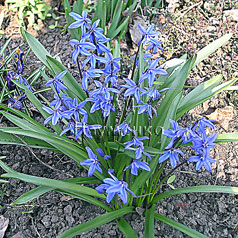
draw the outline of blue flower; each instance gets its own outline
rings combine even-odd
[[[170,159],[170,161],[172,168],[175,168],[177,164],[178,162],[179,164],[179,159],[178,154],[182,155],[183,157],[183,153],[178,149],[170,148],[172,149],[166,150],[164,151],[164,155],[161,155],[159,159],[159,163],[161,163],[168,159]]]
[[[217,145],[213,142],[216,140],[217,134],[215,133],[207,137],[205,133],[202,133],[201,137],[199,136],[194,137],[192,138],[193,148],[194,149],[198,152],[198,151],[203,150],[203,151],[206,157],[210,152],[210,149],[216,146]]]
[[[75,132],[75,121],[71,119],[67,124],[65,129],[61,132],[60,136],[61,136],[67,132],[70,131],[71,134],[74,134]]]
[[[116,74],[120,69],[120,65],[117,63],[122,59],[119,57],[113,58],[112,54],[107,52],[106,51],[106,56],[105,67],[104,72],[107,74]]]
[[[62,119],[63,118],[70,119],[71,117],[71,113],[64,111],[62,111],[62,109],[60,105],[57,105],[54,110],[48,107],[44,106],[41,108],[44,110],[48,113],[52,115],[51,116],[47,118],[44,122],[44,126],[45,125],[51,121],[52,121],[52,125],[55,126],[57,124],[58,120]]]
[[[118,126],[114,129],[114,133],[120,132],[122,137],[123,137],[130,132],[135,133],[135,131],[129,127],[129,124],[125,122],[124,122]]]
[[[138,147],[143,146],[143,142],[141,141],[146,140],[150,139],[148,138],[150,137],[138,137],[134,136],[131,141],[125,142],[124,144],[126,145],[124,149],[126,150],[130,148],[131,146]]]
[[[139,161],[137,160],[133,160],[133,162],[123,170],[126,171],[124,170],[129,169],[131,170],[131,174],[135,175],[136,177],[138,174],[138,169],[147,170],[145,171],[150,171],[150,168],[148,163],[146,162]]]
[[[124,80],[130,85],[121,85],[121,87],[127,88],[127,89],[124,95],[125,95],[125,97],[133,95],[135,98],[137,102],[137,105],[140,101],[140,92],[144,92],[146,91],[142,89],[138,86],[137,86],[135,82],[130,79],[126,78]]]
[[[24,107],[21,101],[23,101],[26,97],[25,93],[24,95],[17,97],[13,98],[9,98],[8,101],[8,107],[20,110],[21,111],[23,111]]]
[[[73,100],[71,99],[73,98],[68,97],[67,94],[62,94],[61,93],[60,98],[58,94],[54,94],[55,101],[54,99],[49,105],[51,107],[53,106],[58,107],[58,105],[60,105],[64,107],[66,106],[67,108],[64,108],[65,110],[69,108],[68,107],[70,107],[70,102],[71,104]],[[63,106],[62,104],[63,101]]]
[[[162,45],[162,42],[152,38],[149,40],[150,45],[149,43],[149,45],[146,49],[146,51],[150,50],[151,49],[153,50],[153,54],[156,54],[157,53],[157,49],[161,50],[162,52],[163,50],[163,49],[161,45]]]
[[[72,53],[72,60],[74,64],[77,62],[77,58],[79,54],[79,53],[83,55],[88,57],[92,55],[91,54],[88,50],[93,50],[97,48],[91,43],[82,41],[81,39],[80,43],[78,40],[74,39],[69,41],[70,45],[75,48]]]
[[[101,20],[97,20],[97,22],[96,20],[90,28],[89,26],[89,31],[83,35],[83,40],[88,40],[86,39],[90,38],[90,40],[94,45],[96,41],[96,40],[101,39],[106,40],[104,39],[108,39],[103,35],[104,30],[101,28],[97,27],[100,21]]]
[[[99,39],[97,39],[95,43],[94,43],[99,54],[102,54],[103,52],[110,53],[110,49],[103,44],[107,42],[111,40],[108,38],[105,39],[101,38]]]
[[[211,120],[208,120],[204,118],[201,118],[195,125],[194,127],[199,134],[205,133],[206,126],[207,127],[208,127],[214,130],[215,128]]]
[[[182,138],[182,137],[186,131],[186,129],[179,128],[178,123],[170,119],[169,120],[171,124],[172,130],[170,129],[163,129],[163,130],[162,134],[167,137],[171,137],[172,138],[171,142],[167,145],[166,149],[171,148],[169,147],[173,147],[172,146],[175,141],[176,140]]]
[[[147,78],[148,78],[149,87],[152,87],[153,83],[154,83],[155,77],[157,74],[162,75],[166,75],[168,74],[167,71],[163,70],[161,66],[160,65],[157,69],[156,67],[158,63],[161,58],[158,58],[160,59],[149,61],[148,64],[149,64],[147,69],[143,73],[139,81],[139,85],[140,84]]]
[[[80,119],[79,114],[84,115],[88,113],[83,109],[83,108],[86,103],[86,101],[79,103],[78,102],[77,98],[74,98],[73,103],[70,103],[70,107],[69,112],[71,112],[74,116],[76,121],[79,121]]]
[[[56,92],[60,92],[59,89],[64,90],[68,90],[67,88],[60,79],[68,72],[66,71],[64,71],[60,73],[55,75],[54,79],[48,81],[48,82],[44,85],[49,86],[53,84],[55,88],[58,91]]]
[[[120,91],[114,88],[109,88],[105,86],[105,85],[100,82],[96,80],[93,82],[95,83],[98,88],[99,86],[99,88],[89,93],[90,97],[94,97],[94,98],[99,96],[103,96],[106,100],[109,100],[110,98],[110,92],[117,93],[118,93],[119,95]]]
[[[97,78],[101,76],[100,73],[103,73],[103,71],[99,69],[89,68],[91,69],[88,69],[83,72],[82,87],[86,92],[88,88],[88,80],[93,78]]]
[[[153,117],[152,112],[154,112],[154,113],[157,117],[157,113],[155,108],[154,108],[149,104],[144,103],[143,105],[134,106],[134,107],[140,108],[138,112],[138,114],[147,113],[148,113],[149,117],[152,119]]]
[[[119,196],[124,204],[126,204],[128,200],[128,196],[127,192],[131,193],[135,198],[136,196],[129,188],[128,190],[128,185],[125,181],[121,180],[119,180],[112,174],[113,170],[109,170],[109,175],[113,178],[107,178],[102,181],[106,184],[103,184],[99,185],[96,189],[98,193],[103,194],[106,189],[107,197],[106,199],[107,203],[110,203],[114,196],[117,195]]]
[[[153,55],[149,53],[143,53],[143,60],[144,62],[148,61],[152,56],[153,58]],[[139,56],[138,54],[136,61],[136,67],[138,65],[139,61]],[[134,60],[136,55],[131,56],[132,60],[133,58]]]
[[[94,130],[99,129],[103,126],[99,125],[88,125],[88,117],[87,115],[83,115],[85,116],[83,117],[82,122],[76,122],[76,130],[75,137],[76,139],[80,137],[83,132],[84,136],[85,134],[87,138],[91,139],[93,138],[91,134],[90,130]]]
[[[101,148],[97,148],[96,150],[99,155],[106,160],[112,159],[111,158],[111,156],[107,155],[106,156],[104,152]]]
[[[72,29],[76,28],[81,27],[82,36],[83,35],[84,35],[86,31],[86,28],[89,28],[91,23],[93,22],[91,20],[87,18],[87,12],[85,11],[82,12],[82,18],[79,14],[72,12],[70,12],[69,15],[75,20],[77,21],[73,23],[67,28]]]
[[[6,78],[8,88],[10,91],[15,89],[16,87],[16,86],[12,81],[13,79],[14,81],[17,74],[16,73],[12,71],[8,71]]]
[[[145,44],[146,43],[150,41],[150,39],[154,39],[152,38],[156,36],[160,33],[154,32],[153,33],[154,25],[153,23],[146,31],[139,23],[138,26],[139,30],[142,35],[142,37],[140,41],[138,43],[139,46],[141,42]]]
[[[209,172],[211,173],[211,167],[210,163],[213,163],[217,161],[211,158],[207,155],[204,153],[201,154],[194,156],[192,156],[186,161],[191,162],[196,162],[196,170],[200,170],[200,169],[203,165],[208,171]]]
[[[23,63],[23,59],[24,51],[20,49],[22,48],[18,47],[16,50],[15,58],[17,61],[17,70],[18,74],[22,74],[22,73],[24,69]]]
[[[111,111],[115,112],[115,108],[112,103],[113,97],[111,97],[108,99],[105,98],[102,102],[101,100],[100,107],[101,108],[103,115],[103,117],[108,117],[110,115],[110,111]]]
[[[100,166],[100,162],[97,158],[96,153],[95,155],[89,147],[86,147],[86,149],[88,153],[89,159],[85,160],[80,162],[80,165],[85,166],[89,166],[88,175],[88,177],[91,177],[95,171],[96,170],[101,173],[102,173],[102,170]]]
[[[149,91],[147,91],[141,94],[141,96],[146,95],[153,101],[160,99],[161,95],[160,93],[169,89],[170,88],[165,88],[158,91],[155,87],[153,88],[148,88],[144,87]]]

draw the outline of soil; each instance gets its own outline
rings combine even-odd
[[[72,227],[90,220],[104,212],[101,208],[56,192],[49,192],[28,204],[19,206],[11,206],[12,202],[21,195],[36,186],[13,179],[8,179],[9,183],[1,185],[0,196],[0,214],[9,219],[9,224],[5,234],[5,238],[29,238],[36,237],[53,238]],[[215,8],[209,10],[198,6],[188,9],[199,1],[185,1],[174,9],[175,13],[171,14],[165,9],[159,14],[154,14],[150,21],[157,23],[156,27],[161,31],[161,35],[165,42],[163,55],[165,59],[181,56],[185,53],[192,54],[228,31],[238,30],[236,21],[224,19],[224,11],[234,8],[235,1],[203,1],[209,4],[215,4]],[[157,211],[161,214],[169,217],[200,232],[209,237],[238,237],[238,196],[223,194],[197,194],[181,195],[162,200],[157,205]],[[86,176],[86,172],[78,167],[76,163],[65,156],[44,150],[33,149],[35,157],[29,149],[30,148],[10,145],[0,145],[0,156],[6,156],[5,163],[16,171],[37,176],[58,179],[64,179],[79,176]],[[205,171],[196,172],[193,163],[185,164],[175,173],[176,178],[172,185],[177,188],[198,185],[218,185],[237,186],[238,178],[238,143],[228,143],[216,146],[213,152],[213,156],[217,161],[213,166],[212,174]],[[238,69],[237,60],[237,31],[230,42],[196,67],[188,78],[187,85],[195,86],[220,73],[224,74],[223,83],[237,76]],[[190,122],[194,121],[201,115],[209,115],[217,109],[223,109],[229,107],[233,114],[225,115],[221,121],[217,119],[216,132],[221,133],[238,131],[237,119],[237,93],[233,91],[228,91],[218,95],[187,113],[178,123],[185,126]],[[71,60],[71,48],[67,41],[71,40],[69,33],[62,35],[59,27],[51,31],[47,26],[54,24],[54,20],[46,20],[39,33],[31,31],[53,56],[58,53],[62,62],[77,78],[76,69]],[[24,42],[19,33],[19,27],[12,12],[4,22],[4,30],[6,34],[1,36],[0,49],[9,37],[13,39],[7,50],[10,52]],[[122,237],[115,221],[83,234],[78,237]],[[155,237],[188,237],[182,233],[161,222],[155,222]],[[125,216],[139,236],[143,237],[143,211],[141,207],[136,214]],[[41,65],[38,59],[30,52],[26,66],[25,73],[31,72]],[[0,118],[0,126],[10,125],[4,118]],[[39,121],[44,122],[35,111],[33,116]],[[42,87],[44,80],[40,80],[35,87]],[[64,17],[60,18],[59,25],[65,25]],[[172,189],[166,185],[161,190],[166,191]],[[170,165],[168,164],[164,171],[170,171]],[[26,42],[22,48],[27,50]],[[0,174],[5,172],[1,169]]]

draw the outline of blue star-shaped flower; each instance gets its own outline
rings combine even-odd
[[[100,166],[100,162],[97,158],[97,155],[93,153],[93,151],[88,147],[86,147],[86,149],[88,153],[89,159],[85,160],[80,162],[80,165],[85,166],[89,166],[88,175],[88,177],[91,177],[95,171],[96,170],[101,173],[102,173],[102,170]]]
[[[60,79],[68,72],[66,70],[58,74],[55,75],[57,76],[53,77],[55,78],[50,80],[44,85],[49,86],[53,84],[54,85],[56,90],[58,91],[56,92],[60,92],[60,90],[58,89],[64,90],[68,90],[67,88]]]
[[[135,175],[136,177],[138,174],[138,169],[147,170],[145,171],[150,171],[150,168],[148,163],[147,162],[143,162],[138,160],[133,160],[133,162],[123,170],[126,171],[124,170],[129,169],[131,170],[131,174]]]
[[[71,29],[72,29],[76,28],[81,27],[82,37],[85,34],[86,30],[86,28],[89,28],[91,23],[93,22],[91,20],[87,18],[87,12],[85,11],[83,11],[81,17],[79,14],[72,12],[69,13],[70,16],[75,20],[77,21],[75,22],[71,24],[70,24],[68,28]]]
[[[153,23],[146,31],[139,23],[138,26],[139,30],[142,35],[142,37],[140,41],[138,43],[139,46],[141,42],[145,44],[146,43],[150,41],[150,39],[154,39],[152,38],[156,36],[160,33],[154,32],[153,33],[154,25]]]
[[[157,74],[162,75],[166,75],[168,74],[167,71],[163,70],[160,66],[157,68],[156,67],[160,59],[156,59],[156,60],[149,61],[148,63],[149,63],[148,67],[142,75],[139,81],[139,85],[140,84],[147,78],[148,78],[149,87],[152,87],[153,83],[154,83],[155,77]]]
[[[106,200],[109,204],[113,198],[116,194],[120,197],[123,203],[126,204],[128,200],[128,196],[127,192],[131,193],[132,195],[136,197],[136,196],[129,188],[128,190],[128,185],[125,181],[121,180],[119,180],[112,174],[113,172],[113,170],[109,170],[109,175],[113,178],[107,178],[102,181],[106,184],[103,184],[99,185],[96,189],[98,193],[103,194],[105,189],[106,190],[107,196]]]
[[[164,151],[164,155],[161,155],[159,159],[159,163],[161,163],[168,159],[170,159],[170,161],[172,168],[175,168],[177,164],[178,162],[179,164],[179,159],[178,154],[182,155],[183,157],[183,153],[178,149],[170,148],[172,149],[166,150]]]

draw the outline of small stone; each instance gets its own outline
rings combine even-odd
[[[53,223],[56,223],[58,221],[58,217],[55,215],[53,215],[51,219],[52,224]]]
[[[41,222],[43,223],[43,224],[46,228],[50,228],[51,224],[51,221],[50,216],[44,216]]]
[[[64,213],[67,214],[71,214],[72,212],[72,206],[71,205],[67,205],[64,209]]]

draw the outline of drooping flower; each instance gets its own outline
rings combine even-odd
[[[142,105],[138,105],[133,107],[139,108],[138,114],[147,113],[148,113],[149,116],[152,120],[153,116],[152,114],[153,112],[156,116],[157,114],[157,113],[156,109],[151,106],[150,104],[145,103]]]
[[[156,54],[157,53],[157,49],[161,50],[162,52],[163,50],[163,49],[161,45],[162,45],[162,42],[152,38],[150,38],[149,43],[150,43],[149,45],[146,49],[146,51],[150,50],[151,49],[153,50],[153,54]]]
[[[20,110],[21,111],[23,111],[24,107],[21,101],[23,101],[26,97],[25,93],[24,95],[12,98],[9,98],[8,101],[8,107]]]
[[[69,103],[69,106],[70,104],[69,110],[72,114],[73,115],[74,115],[76,121],[79,121],[80,119],[79,114],[84,115],[88,113],[83,109],[83,108],[86,103],[86,101],[84,101],[80,103],[79,104],[77,98],[74,98],[73,103]]]
[[[135,131],[129,127],[129,124],[125,122],[124,122],[118,126],[114,129],[114,133],[120,132],[123,137],[130,132],[135,133]]]
[[[103,184],[99,185],[96,189],[98,193],[103,194],[105,189],[107,194],[107,198],[106,199],[107,203],[110,203],[114,196],[117,195],[119,196],[124,204],[126,204],[128,200],[128,196],[127,192],[131,193],[135,198],[136,196],[129,188],[128,190],[128,185],[125,181],[121,180],[119,180],[112,174],[114,170],[110,170],[108,171],[109,175],[113,178],[107,178],[102,181],[106,184]]]
[[[74,47],[74,49],[72,53],[72,60],[74,65],[77,61],[78,55],[81,54],[85,56],[90,57],[91,55],[91,53],[87,50],[93,50],[97,48],[93,45],[94,44],[87,42],[82,41],[84,40],[79,41],[75,39],[71,40],[69,42],[72,47]]]
[[[147,77],[148,79],[149,87],[153,87],[152,86],[155,80],[155,77],[157,74],[162,75],[166,75],[168,74],[167,71],[165,71],[160,65],[157,69],[156,67],[158,63],[161,58],[154,60],[148,62],[148,67],[143,73],[140,79],[139,80],[139,84],[141,84]]]
[[[83,11],[81,17],[79,14],[72,12],[69,13],[70,16],[75,20],[77,21],[70,24],[68,28],[71,29],[82,27],[81,28],[82,37],[85,34],[86,30],[86,28],[89,28],[91,23],[93,22],[91,20],[87,18],[87,12],[85,11]]]
[[[8,88],[10,91],[15,89],[16,87],[16,85],[11,81],[14,80],[15,80],[16,73],[12,71],[8,71],[6,78]]]
[[[131,141],[125,142],[124,144],[126,145],[124,149],[126,150],[130,148],[131,146],[131,148],[136,147],[143,146],[143,142],[142,141],[144,140],[148,140],[150,138],[145,136],[143,137],[138,137],[134,136]]]
[[[67,88],[60,79],[68,72],[66,70],[58,74],[55,75],[57,76],[53,77],[55,78],[50,80],[44,85],[49,86],[53,84],[54,85],[56,90],[58,91],[56,92],[60,92],[60,88],[62,90],[68,90]]]
[[[44,125],[45,125],[51,121],[52,121],[52,125],[55,126],[59,120],[63,118],[70,119],[71,119],[71,114],[73,113],[65,111],[64,111],[60,105],[57,105],[54,109],[54,110],[51,108],[44,106],[41,108],[49,114],[51,114],[51,116],[50,116],[44,121]]]
[[[92,148],[86,147],[87,152],[89,157],[89,159],[85,160],[80,162],[80,165],[85,166],[89,166],[88,175],[88,177],[90,177],[94,174],[95,170],[96,170],[101,173],[102,173],[102,170],[100,166],[100,162],[97,158],[97,155],[93,153],[94,152],[90,149]]]
[[[131,170],[131,174],[135,175],[136,177],[138,174],[138,169],[141,169],[146,171],[150,171],[150,168],[148,163],[147,162],[143,162],[138,160],[133,160],[133,162],[123,170],[125,171],[127,169]]]
[[[211,167],[210,163],[213,163],[217,161],[213,159],[208,156],[207,154],[203,153],[195,156],[192,156],[186,161],[191,162],[196,162],[196,170],[200,170],[203,165],[208,171],[209,172],[211,173]]]
[[[106,156],[104,152],[101,148],[97,148],[96,150],[99,155],[106,160],[112,159],[111,158],[111,156],[107,155]]]
[[[88,125],[88,118],[87,114],[85,114],[82,120],[82,122],[76,122],[75,131],[76,129],[75,137],[76,139],[83,134],[90,139],[92,139],[93,138],[91,134],[90,130],[94,130],[99,129],[103,126],[99,125]]]
[[[107,74],[116,74],[120,69],[120,65],[117,63],[122,59],[119,57],[113,58],[112,54],[106,52],[106,59],[105,57],[106,61],[103,63],[105,63],[105,67],[104,72]]]
[[[171,124],[172,130],[170,129],[163,129],[163,132],[162,133],[164,136],[172,138],[171,142],[170,142],[166,148],[167,149],[171,147],[172,147],[172,146],[175,141],[176,140],[180,138],[182,138],[183,134],[187,131],[185,130],[187,129],[179,128],[178,123],[170,119],[169,120]]]
[[[121,87],[127,88],[127,89],[124,95],[126,96],[124,97],[130,96],[134,96],[137,102],[137,105],[140,101],[141,93],[145,92],[145,90],[140,88],[135,82],[130,79],[126,78],[124,80],[130,85],[121,85]]]
[[[84,34],[82,39],[85,40],[87,40],[89,38],[92,43],[95,44],[98,39],[104,39],[102,40],[108,39],[104,36],[103,32],[105,31],[102,28],[98,27],[98,25],[100,21],[99,19],[97,20],[93,23],[91,27],[87,28],[89,29],[87,33]]]
[[[138,26],[139,30],[142,35],[142,37],[141,39],[138,43],[139,46],[141,42],[144,43],[144,44],[149,42],[150,40],[151,39],[152,39],[160,33],[154,32],[153,33],[154,25],[155,24],[153,24],[145,30],[139,23]]]
[[[164,155],[161,155],[159,159],[159,163],[161,163],[168,159],[169,159],[171,164],[172,168],[175,168],[176,166],[179,162],[179,158],[178,154],[182,155],[183,157],[183,153],[178,149],[172,148],[168,150],[166,150],[164,151]]]

